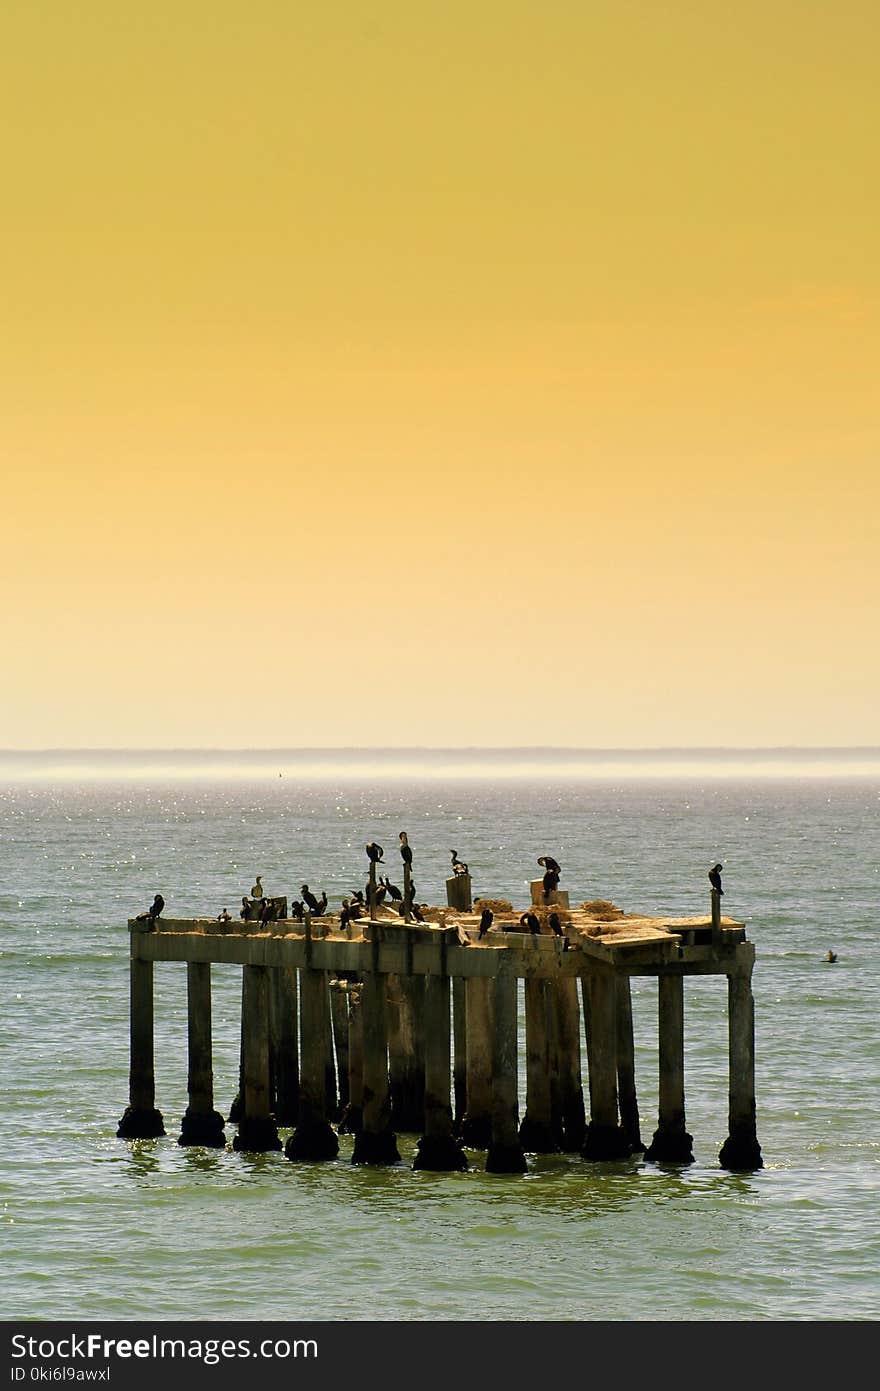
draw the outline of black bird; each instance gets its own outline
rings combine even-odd
[[[712,869],[708,872],[708,876],[712,889],[716,891],[719,895],[723,895],[721,872],[723,868],[722,864],[716,863]]]
[[[269,898],[265,898],[261,906],[259,922],[264,925],[274,920],[276,916],[276,908],[274,902]]]
[[[326,891],[322,891],[322,895],[321,899],[312,910],[315,917],[316,916],[323,916],[326,911],[328,904],[328,900]]]
[[[380,881],[376,888],[375,899],[376,903],[379,904],[383,902],[387,895],[387,890],[384,884]]]
[[[147,916],[149,921],[150,927],[154,927],[156,921],[159,917],[164,909],[165,905],[165,900],[161,894],[157,893],[149,910]]]
[[[837,955],[834,951],[829,949],[824,959],[827,962],[832,964],[837,961]]]
[[[358,890],[356,891],[352,891],[351,897],[354,902],[364,906],[365,901],[363,891]]]
[[[318,900],[310,890],[308,883],[301,884],[301,892],[304,905],[313,913],[318,913],[321,911]],[[326,905],[326,894],[325,896],[325,907]]]
[[[542,884],[545,897],[557,889],[561,873],[561,868],[557,861],[551,856],[538,857],[537,863],[545,869]]]
[[[387,875],[382,877],[380,881],[383,885],[387,893],[392,901],[402,901],[402,893],[398,886],[391,883]]]
[[[562,928],[558,914],[554,912],[549,915],[548,920],[549,925],[554,935],[564,938],[565,934]]]
[[[416,921],[423,923],[425,920],[418,904],[412,902],[410,908],[411,912]]]
[[[366,853],[371,863],[378,863],[383,861],[384,852],[382,847],[376,843],[371,841],[366,844]]]
[[[399,832],[400,850],[400,854],[405,865],[412,866],[413,853],[411,848],[408,843],[407,832]]]
[[[247,896],[242,896],[242,905],[240,911],[240,918],[243,920],[247,919],[250,904]]]
[[[527,926],[532,935],[538,935],[540,932],[540,922],[537,916],[533,912],[528,912],[521,915],[520,922],[520,926]]]
[[[492,910],[487,908],[482,911],[479,928],[478,941],[486,934],[492,925],[494,914]]]
[[[290,910],[290,916],[293,920],[302,921],[304,914],[304,906],[301,901],[294,899],[292,902]]]
[[[468,873],[468,865],[457,858],[457,851],[453,849],[450,852],[453,871],[455,875],[463,875]]]
[[[342,901],[342,906],[340,914],[340,929],[344,930],[347,926],[351,918],[351,915],[349,899],[345,898]]]

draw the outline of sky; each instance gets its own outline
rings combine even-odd
[[[556,0],[201,3],[6,0],[0,20],[0,126],[5,205],[0,227],[0,548],[3,747],[735,746],[880,744],[878,280],[878,12],[874,2]]]

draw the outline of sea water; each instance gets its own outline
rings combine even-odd
[[[0,1315],[7,1318],[659,1320],[874,1319],[880,1311],[880,942],[880,781],[875,768],[743,773],[738,764],[635,771],[601,763],[586,772],[560,758],[537,767],[426,764],[416,767],[278,765],[170,766],[146,759],[139,767],[15,766],[0,785],[0,885],[2,1140],[0,1147]],[[686,980],[686,1103],[696,1163],[662,1168],[641,1159],[592,1165],[573,1155],[530,1157],[526,1176],[489,1176],[477,1151],[466,1174],[444,1176],[410,1170],[416,1136],[399,1137],[404,1164],[391,1170],[352,1167],[350,1137],[342,1137],[338,1162],[294,1166],[282,1156],[180,1148],[175,1141],[186,1102],[186,976],[180,965],[156,966],[156,1087],[168,1137],[129,1143],[114,1135],[128,1098],[128,920],[163,892],[169,917],[233,915],[259,872],[267,893],[297,897],[304,880],[336,906],[366,879],[365,841],[383,843],[392,878],[400,882],[397,835],[409,832],[419,899],[442,903],[452,847],[470,866],[475,893],[526,905],[539,854],[555,855],[572,902],[609,898],[628,911],[685,915],[708,911],[707,867],[724,863],[724,912],[744,921],[755,951],[757,1127],[766,1167],[753,1174],[728,1174],[717,1164],[728,1112],[726,984],[719,976]],[[240,969],[213,968],[215,1102],[225,1113],[237,1090]],[[657,981],[633,980],[637,1083],[644,1139],[651,1138],[657,1115]]]

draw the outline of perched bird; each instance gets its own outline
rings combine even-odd
[[[223,922],[227,922],[231,921],[231,916],[228,912],[228,910],[224,908],[221,913],[217,915],[217,921]]]
[[[417,922],[424,922],[425,920],[418,904],[412,901],[410,905],[410,911]]]
[[[290,910],[290,917],[297,921],[302,921],[304,914],[304,906],[301,901],[294,899],[292,902]]]
[[[723,868],[722,864],[716,863],[708,873],[708,878],[712,887],[718,894],[723,895],[721,872]]]
[[[519,921],[521,926],[527,926],[532,935],[538,935],[540,932],[540,921],[537,916],[531,912],[522,914]]]
[[[328,904],[327,892],[323,890],[321,898],[312,909],[313,916],[323,916],[326,911]]]
[[[247,919],[250,905],[249,900],[247,896],[243,896],[241,901],[240,918],[243,919]]]
[[[402,901],[403,896],[401,890],[395,885],[391,883],[387,875],[381,878],[380,881],[384,887],[388,895],[392,901]]]
[[[478,940],[480,940],[488,931],[492,925],[494,918],[494,914],[492,910],[487,908],[482,911],[479,927]]]
[[[350,902],[348,898],[342,899],[342,906],[340,914],[340,929],[344,930],[351,919]]]
[[[451,857],[451,861],[454,875],[463,875],[468,873],[468,865],[458,859],[457,851],[454,849],[450,851]]]
[[[321,911],[319,902],[310,889],[308,883],[301,884],[301,892],[304,905],[313,913],[318,913]],[[325,897],[325,907],[326,905],[326,894]]]
[[[411,848],[408,843],[407,832],[399,832],[400,852],[403,863],[407,866],[412,866],[413,853]]]
[[[357,890],[351,892],[351,897],[354,902],[363,906],[365,902],[363,891]]]
[[[548,920],[549,925],[553,933],[558,937],[564,937],[565,935],[558,914],[554,912],[549,915]]]
[[[255,883],[250,892],[252,898],[263,898],[263,889],[261,881],[261,876],[257,875]]]
[[[829,949],[826,954],[824,960],[829,963],[835,963],[837,960],[837,955],[834,951]]]
[[[378,904],[383,902],[387,895],[387,890],[384,884],[380,881],[376,888],[375,899],[376,903]]]
[[[266,898],[263,903],[261,908],[259,920],[262,926],[275,919],[276,915],[275,905],[272,899]]]
[[[157,919],[158,919],[165,907],[165,900],[161,894],[157,893],[149,910],[147,916],[149,921],[150,927],[154,927]]]
[[[545,898],[557,889],[561,873],[561,868],[557,861],[551,856],[538,857],[537,863],[545,869],[542,885]]]
[[[384,852],[382,847],[376,843],[371,841],[366,844],[366,853],[371,863],[378,863],[383,861]]]

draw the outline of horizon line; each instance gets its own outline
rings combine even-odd
[[[531,754],[540,753],[567,754],[657,754],[756,753],[761,754],[790,753],[880,753],[880,744],[765,744],[633,745],[476,744],[350,745],[170,745],[70,745],[7,747],[0,748],[0,757],[69,754],[78,755],[149,754],[261,754],[398,754],[429,753]]]

